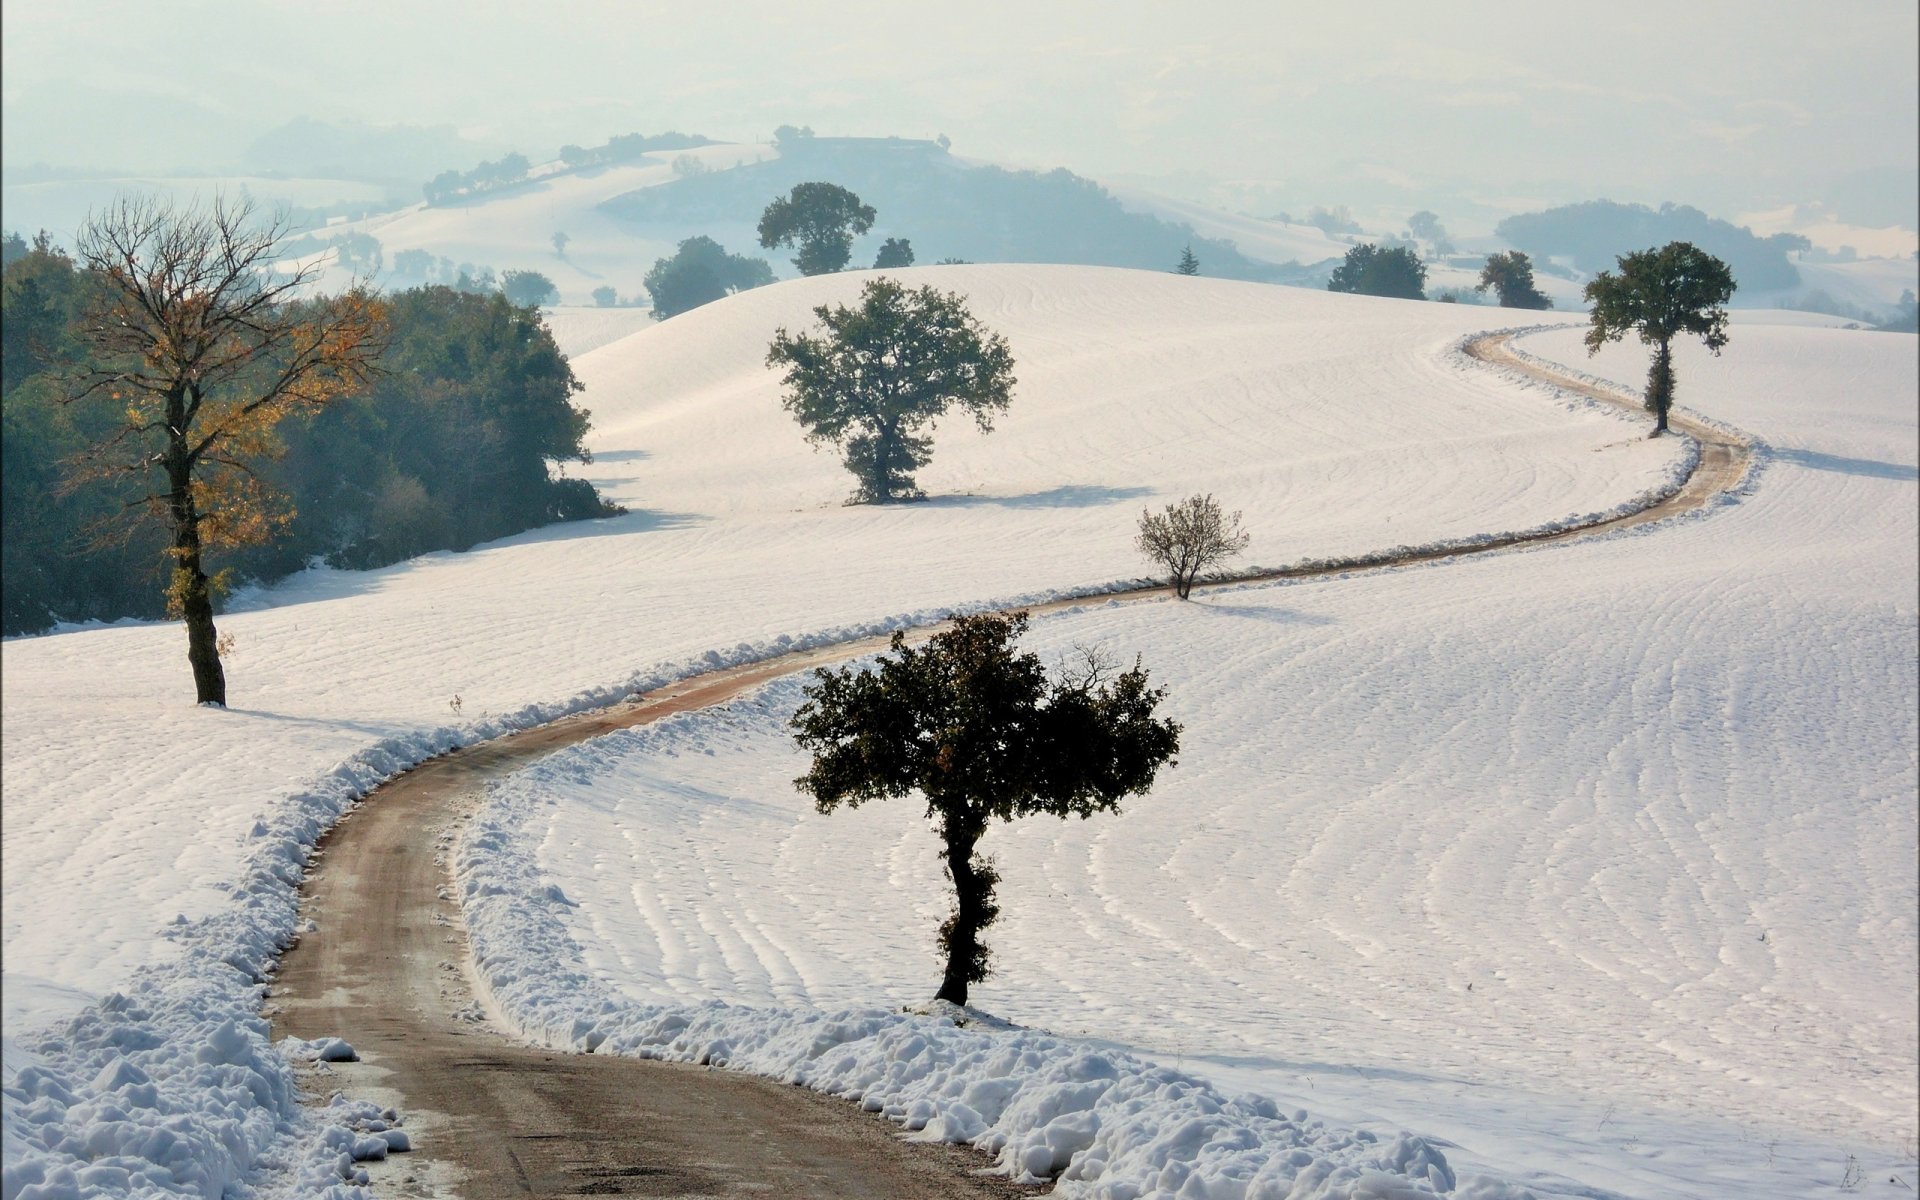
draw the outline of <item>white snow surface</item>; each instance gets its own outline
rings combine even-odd
[[[568,750],[498,789],[461,862],[480,967],[508,1021],[554,1045],[720,1061],[854,1097],[932,1136],[977,1143],[1013,1175],[1063,1169],[1061,1195],[1230,1195],[1315,1194],[1291,1174],[1310,1163],[1336,1195],[1384,1144],[1428,1162],[1504,1170],[1471,1186],[1574,1196],[1806,1196],[1834,1191],[1854,1162],[1871,1178],[1912,1177],[1916,1051],[1915,385],[1911,341],[1893,336],[1757,324],[1720,359],[1682,351],[1682,395],[1766,438],[1763,469],[1745,495],[1703,517],[1581,545],[1335,580],[1217,590],[1196,603],[1108,604],[1042,620],[1028,640],[1048,657],[1088,643],[1147,660],[1187,729],[1181,767],[1117,818],[1023,821],[990,834],[1006,914],[990,934],[998,973],[973,993],[977,1006],[1039,1032],[976,1031],[898,1014],[939,979],[931,934],[949,903],[935,839],[910,801],[821,818],[790,787],[805,766],[783,729],[805,680],[787,679],[749,700]],[[1526,340],[1533,352],[1620,378],[1645,365],[1639,346],[1612,347],[1590,365],[1572,329]],[[1352,1123],[1308,1137],[1286,1119],[1296,1104]],[[1442,1137],[1381,1137],[1381,1118]],[[1224,1099],[1241,1087],[1280,1107]],[[1006,1061],[1038,1056],[1008,1084]]]
[[[1681,441],[1647,442],[1623,419],[1466,363],[1451,350],[1488,312],[1121,271],[1054,267],[950,267],[901,274],[967,292],[977,315],[1010,338],[1022,378],[1013,409],[989,438],[950,422],[921,481],[934,500],[885,510],[842,507],[850,482],[828,454],[811,452],[778,406],[778,381],[761,363],[773,326],[805,324],[813,304],[855,296],[860,273],[760,288],[604,346],[577,361],[595,417],[593,479],[635,510],[630,516],[544,530],[371,573],[314,571],[245,598],[220,624],[236,637],[229,711],[190,707],[178,629],[132,622],[0,644],[0,719],[5,719],[4,902],[7,1192],[105,1153],[151,1153],[185,1195],[349,1172],[291,1103],[292,1090],[256,1019],[259,979],[293,930],[293,894],[308,847],[337,814],[381,778],[436,752],[711,666],[897,625],[950,609],[1108,587],[1137,574],[1129,533],[1139,508],[1208,489],[1247,514],[1257,564],[1346,555],[1566,522],[1668,487],[1686,455]],[[242,1064],[201,1059],[229,1025],[245,1044]],[[122,1058],[155,1080],[155,1092],[124,1093]],[[160,1128],[193,1147],[177,1154],[140,1139]],[[210,1071],[252,1095],[255,1109],[221,1093]],[[1884,365],[1851,374],[1885,389]]]

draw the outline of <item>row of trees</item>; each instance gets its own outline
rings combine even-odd
[[[1362,243],[1349,250],[1328,281],[1328,290],[1346,293],[1420,300],[1427,299],[1425,288],[1427,269],[1412,248]],[[1551,309],[1552,301],[1537,289],[1530,258],[1519,251],[1491,254],[1485,262],[1476,291],[1494,290],[1502,307],[1529,309]]]
[[[319,558],[341,567],[374,567],[432,549],[460,549],[538,524],[612,512],[585,482],[555,477],[548,464],[582,457],[587,414],[572,403],[579,386],[536,311],[493,295],[424,287],[377,297],[360,290],[327,299],[308,295],[309,273],[271,269],[278,228],[240,206],[184,211],[132,200],[90,224],[71,258],[43,238],[0,275],[4,341],[4,620],[7,633],[37,630],[55,621],[173,614],[186,620],[198,698],[225,702],[213,614],[222,590],[236,581],[274,579]]]

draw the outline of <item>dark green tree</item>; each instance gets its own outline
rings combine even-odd
[[[597,307],[607,308],[616,306],[618,301],[617,291],[611,285],[603,285],[592,290],[591,296]]]
[[[1619,274],[1603,271],[1587,284],[1583,295],[1591,306],[1590,327],[1585,339],[1590,355],[1631,331],[1653,349],[1645,400],[1646,407],[1657,416],[1653,437],[1666,431],[1675,390],[1671,344],[1676,335],[1697,334],[1715,356],[1728,341],[1726,304],[1737,287],[1727,264],[1686,242],[1672,242],[1661,248],[1626,254],[1618,258]]]
[[[1475,290],[1484,294],[1490,287],[1497,293],[1501,307],[1535,310],[1552,309],[1552,301],[1537,289],[1529,256],[1519,251],[1492,254],[1488,257]]]
[[[500,290],[510,303],[523,307],[536,307],[555,303],[558,299],[558,290],[550,278],[537,271],[508,269],[501,277]]]
[[[698,236],[681,241],[674,257],[658,259],[644,278],[644,285],[652,298],[652,314],[661,321],[743,290],[774,282],[772,268],[762,259],[730,254],[709,237]]]
[[[888,269],[909,267],[914,261],[914,255],[908,239],[887,238],[878,252],[873,265],[874,269]]]
[[[875,210],[846,188],[826,182],[806,182],[795,185],[787,197],[777,198],[765,208],[758,225],[759,243],[767,249],[798,246],[798,253],[792,261],[801,273],[808,276],[842,271],[850,259],[853,237],[868,232],[876,217]]]
[[[1184,276],[1197,276],[1199,272],[1199,261],[1193,253],[1190,243],[1183,250],[1174,272]]]
[[[999,915],[994,896],[998,873],[976,850],[990,822],[1041,814],[1083,817],[1116,810],[1123,797],[1146,794],[1162,765],[1173,765],[1182,726],[1153,716],[1165,690],[1149,688],[1147,671],[1139,664],[1118,675],[1091,654],[1082,669],[1051,680],[1038,656],[1014,646],[1027,627],[1027,613],[962,617],[918,649],[897,632],[875,668],[818,669],[791,724],[797,744],[814,755],[809,769],[794,785],[814,799],[819,812],[918,793],[925,798],[954,887],[956,907],[938,934],[946,965],[936,998],[964,1006],[970,983],[987,978],[989,953],[981,934]]]
[[[1382,248],[1370,243],[1362,243],[1350,249],[1341,265],[1334,270],[1327,286],[1330,291],[1407,299],[1424,299],[1425,268],[1413,251],[1404,247]]]
[[[847,467],[861,483],[856,502],[883,503],[922,497],[910,474],[929,460],[931,433],[921,433],[956,404],[973,416],[980,430],[990,433],[992,416],[1007,409],[1013,384],[1012,358],[1005,339],[984,329],[969,313],[961,297],[926,286],[912,291],[883,276],[864,286],[859,307],[821,305],[813,310],[825,327],[825,336],[789,335],[784,326],[776,331],[766,364],[785,368],[785,406],[807,430],[808,441],[841,446]]]

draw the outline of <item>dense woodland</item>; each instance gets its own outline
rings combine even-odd
[[[502,297],[430,285],[387,295],[391,342],[372,388],[309,417],[289,419],[277,430],[286,453],[256,469],[293,515],[272,543],[227,554],[213,565],[231,569],[234,581],[273,581],[318,560],[343,568],[373,568],[433,550],[457,550],[545,523],[615,513],[585,481],[556,477],[549,464],[583,459],[588,414],[572,402],[580,386],[537,311]],[[66,461],[113,430],[121,417],[98,398],[68,403],[74,377],[89,364],[73,326],[95,281],[43,237],[30,246],[9,235],[0,289],[4,351],[0,398],[4,412],[2,625],[7,635],[44,629],[59,621],[164,616],[165,537],[158,523],[129,521],[128,498],[148,492],[147,480],[63,488]]]

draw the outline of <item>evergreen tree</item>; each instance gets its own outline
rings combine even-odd
[[[1183,250],[1174,272],[1184,276],[1197,276],[1199,272],[1199,262],[1193,253],[1190,243]]]

